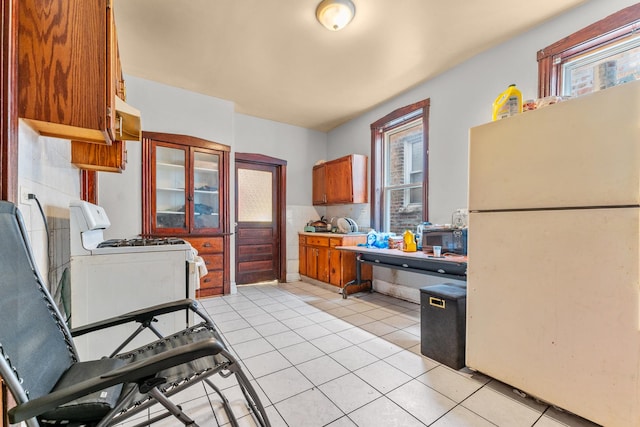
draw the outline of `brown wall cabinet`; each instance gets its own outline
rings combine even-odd
[[[174,236],[183,238],[191,243],[205,262],[208,272],[200,281],[200,287],[195,294],[200,297],[226,294],[230,292],[229,254],[230,232],[228,206],[229,190],[228,186],[229,146],[189,136],[147,132],[143,132],[143,234],[150,236]]]
[[[71,142],[71,163],[81,169],[99,172],[111,172],[120,173],[125,169],[127,160],[126,155],[126,141],[122,140],[115,140],[111,145],[91,143],[87,142],[75,140]],[[126,88],[123,76],[122,71],[118,48],[116,42],[115,69],[113,76],[113,82],[116,96],[126,102]],[[115,35],[115,25],[113,31]]]
[[[18,25],[18,111],[20,116],[42,135],[72,139],[71,162],[81,169],[106,172],[122,172],[126,162],[125,139],[139,140],[139,112],[133,111],[133,115],[123,113],[132,110],[123,102],[126,96],[119,55],[115,24],[110,0],[83,0],[61,1],[25,0],[20,3]]]
[[[366,243],[366,235],[361,234],[353,235],[299,234],[299,273],[304,276],[327,283],[340,288],[350,281],[356,279],[356,268],[355,253],[343,251],[335,248],[339,246],[354,246],[361,243]],[[372,275],[371,265],[361,265],[362,279],[371,279]],[[348,287],[349,293],[361,290],[363,287]]]
[[[125,169],[126,163],[126,145],[125,141],[115,141],[110,145],[97,144],[80,141],[71,141],[71,163],[81,169],[103,172],[111,172],[120,173]]]
[[[352,154],[314,166],[312,174],[312,201],[313,205],[328,205],[358,203],[368,203],[367,166],[367,156],[364,155]]]
[[[127,110],[126,104],[116,101],[116,93],[125,93],[119,64],[117,41],[111,0],[25,0],[20,2],[18,22],[18,115],[43,135],[94,143],[110,145],[116,140],[139,139],[139,117],[131,135],[127,131],[132,129],[131,125],[123,123],[132,117],[119,111]]]

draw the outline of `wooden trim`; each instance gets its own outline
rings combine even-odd
[[[278,276],[278,281],[282,283],[286,282],[286,265],[287,261],[286,254],[286,173],[287,160],[284,160],[260,154],[250,153],[235,153],[235,161],[255,163],[259,163],[267,165],[276,166],[277,172],[278,197],[277,204],[277,218],[279,234],[280,250],[280,258]],[[236,216],[237,214],[237,186],[235,199],[236,207]]]
[[[429,185],[429,121],[430,99],[428,98],[423,100],[397,109],[378,120],[370,125],[371,131],[371,193],[370,204],[371,208],[370,212],[371,216],[370,221],[371,227],[376,230],[381,230],[381,219],[383,215],[383,211],[381,188],[383,187],[382,174],[379,174],[381,162],[383,161],[383,132],[394,128],[404,123],[398,123],[391,126],[387,126],[388,123],[410,113],[415,110],[422,109],[423,131],[423,147],[424,153],[423,162],[423,221],[427,221],[429,217],[428,189]]]
[[[9,395],[7,387],[2,378],[0,378],[0,411],[1,417],[0,422],[0,426],[4,427],[5,426],[9,426],[7,411],[8,411],[8,400]]]
[[[18,198],[18,136],[17,101],[17,44],[18,12],[19,2],[15,0],[2,0],[1,17],[2,27],[0,33],[2,41],[2,53],[0,57],[0,73],[2,77],[2,82],[0,86],[0,199],[9,201],[17,202]]]
[[[578,31],[538,51],[537,56],[539,72],[538,81],[538,97],[543,97],[560,94],[560,68],[566,59],[612,42],[627,36],[640,29],[640,2],[621,10]]]
[[[81,199],[90,203],[98,204],[97,189],[97,176],[95,171],[85,170],[81,170],[80,178],[81,186]]]
[[[273,165],[286,166],[288,161],[280,159],[265,155],[261,154],[251,153],[235,153],[235,160],[246,161],[244,162],[260,163],[269,165]]]
[[[226,148],[226,150],[222,150],[221,157],[220,174],[220,178],[222,193],[222,198],[221,202],[223,207],[220,214],[223,227],[224,249],[225,256],[224,257],[223,284],[223,294],[227,296],[231,292],[230,269],[230,254],[231,226],[229,200],[230,190],[229,177],[230,173],[230,147],[221,144],[213,143],[217,146]]]
[[[150,139],[158,141],[181,144],[210,149],[229,152],[230,148],[229,146],[212,141],[188,135],[164,133],[143,131],[142,136],[143,139]]]

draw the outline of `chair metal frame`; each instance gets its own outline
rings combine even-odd
[[[216,374],[224,378],[235,377],[245,399],[247,408],[257,424],[262,427],[271,427],[266,412],[249,379],[242,369],[238,360],[232,355],[213,321],[195,300],[186,299],[154,306],[69,330],[45,285],[35,263],[20,211],[10,202],[0,200],[0,246],[8,234],[14,242],[16,252],[23,251],[31,267],[32,283],[21,283],[20,286],[35,286],[42,299],[42,307],[30,305],[38,310],[48,311],[51,319],[61,334],[59,338],[53,337],[58,346],[66,346],[71,365],[81,363],[72,338],[128,323],[139,323],[138,328],[118,346],[108,358],[128,361],[124,366],[30,399],[28,391],[24,389],[22,375],[38,366],[19,366],[20,351],[4,346],[3,340],[15,344],[17,336],[6,338],[0,335],[0,373],[17,404],[8,413],[11,424],[24,421],[28,427],[51,425],[42,415],[76,399],[118,384],[123,384],[122,393],[114,407],[100,419],[89,422],[70,419],[65,421],[65,425],[111,426],[125,421],[158,403],[166,410],[140,423],[134,427],[152,424],[172,415],[184,425],[197,426],[196,422],[168,398],[194,384],[203,382],[219,396],[231,426],[238,427],[238,422],[225,395],[212,379]],[[153,324],[158,316],[191,309],[202,321],[177,333],[164,336]],[[158,339],[134,350],[121,352],[133,339],[148,328]],[[199,369],[181,373],[178,368],[192,368],[197,365]],[[0,276],[0,298],[3,298],[3,281]],[[179,381],[169,376],[177,372]],[[4,321],[0,311],[0,322]],[[175,344],[187,340],[186,344]],[[3,268],[12,268],[4,264]]]

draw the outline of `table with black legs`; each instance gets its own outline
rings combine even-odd
[[[361,280],[361,265],[366,263],[376,266],[452,279],[466,281],[467,265],[467,257],[461,255],[444,253],[442,257],[436,258],[431,254],[420,251],[412,252],[407,252],[397,249],[388,249],[370,248],[363,246],[338,246],[337,249],[356,253],[356,279],[346,283],[342,291],[343,298],[347,299],[347,287],[365,284],[371,285],[371,280]]]

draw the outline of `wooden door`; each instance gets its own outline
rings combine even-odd
[[[238,152],[235,163],[236,179],[236,281],[238,285],[274,280],[285,281],[284,270],[284,249],[285,242],[283,237],[284,227],[284,195],[285,189],[282,182],[282,161],[272,162],[264,156],[252,155],[244,155]]]

